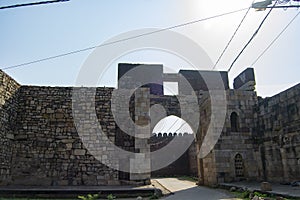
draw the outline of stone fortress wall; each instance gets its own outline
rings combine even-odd
[[[238,88],[227,90],[227,98],[228,104],[227,115],[221,136],[214,148],[204,159],[200,159],[199,166],[199,178],[201,183],[208,185],[214,185],[223,182],[228,182],[244,180],[268,181],[273,182],[288,183],[300,180],[300,122],[300,83],[295,86],[272,97],[264,98],[258,97],[252,88],[254,84],[250,82],[247,88]],[[202,133],[206,133],[210,119],[205,116],[210,116],[210,98],[207,94],[202,97],[202,101],[200,104]],[[201,138],[197,141],[200,147],[202,142]],[[199,134],[202,139],[204,134]]]
[[[6,107],[1,107],[1,113],[6,114],[1,116],[1,155],[1,184],[28,185],[104,185],[108,184],[113,185],[119,184],[118,171],[109,168],[95,159],[85,148],[77,132],[72,118],[71,95],[72,88],[52,87],[20,86],[15,84],[18,88],[17,93],[12,97],[5,98],[7,99]],[[111,134],[110,137],[114,137],[115,124],[111,114],[109,104],[112,88],[103,88],[98,88],[96,102],[100,106],[96,108],[98,117],[106,121],[102,126]],[[8,83],[2,85],[6,87],[13,81],[7,79]]]
[[[260,99],[258,100],[257,113],[258,120],[257,125],[257,134],[254,141],[255,147],[255,154],[260,155],[259,164],[261,164],[259,170],[262,177],[270,181],[283,182],[283,183],[300,180],[300,84],[297,85],[270,98]]]
[[[247,179],[248,180],[255,180],[259,178],[256,165],[252,164],[256,162],[253,153],[253,143],[252,136],[255,129],[255,110],[254,108],[257,102],[256,94],[254,91],[232,90],[226,90],[227,104],[228,102],[227,109],[226,118],[222,132],[213,150],[204,158],[200,160],[200,182],[207,185],[213,185],[218,183],[236,181]],[[210,107],[211,107],[209,95],[205,95],[206,97],[202,98],[201,108],[202,112],[201,119],[201,125],[202,129],[199,141],[199,145],[200,147],[207,130],[210,121],[210,117],[211,113]],[[240,174],[237,174],[235,159],[237,155],[241,156],[243,160],[240,164]],[[234,120],[232,116],[237,116]]]
[[[1,70],[1,102],[0,114],[1,118],[1,148],[0,154],[1,162],[1,180],[0,185],[37,185],[41,186],[94,185],[146,184],[149,176],[131,179],[130,175],[124,177],[122,172],[109,168],[96,159],[90,153],[84,145],[79,136],[75,126],[72,114],[72,88],[68,87],[50,87],[28,86],[21,86]],[[97,117],[102,128],[112,142],[126,150],[134,152],[138,150],[133,137],[123,138],[124,134],[115,123],[111,110],[111,97],[113,88],[96,88],[96,94],[95,101]],[[109,155],[114,149],[107,148],[102,153],[102,162],[109,163],[112,159]],[[89,107],[88,103],[80,101],[80,105],[85,109]],[[176,175],[179,170],[175,165],[171,174]],[[156,143],[152,143],[151,147],[153,151],[158,149]],[[188,161],[187,152],[183,164]],[[168,106],[168,100],[164,103]],[[183,172],[187,175],[188,171]],[[92,141],[97,138],[91,138]]]
[[[13,132],[16,115],[18,90],[20,85],[9,76],[0,70],[0,183],[5,182],[11,179],[11,167],[12,169],[11,162],[13,149],[14,139],[14,132]]]
[[[0,70],[0,185],[42,185],[46,186],[65,185],[109,185],[132,184],[145,184],[150,176],[146,174],[133,178],[133,175],[110,168],[95,159],[84,146],[77,132],[72,114],[71,96],[72,88],[64,87],[50,87],[22,86]],[[152,175],[164,175],[172,169],[172,175],[178,175],[183,171],[191,175],[197,174],[200,184],[213,185],[218,183],[242,180],[264,180],[280,182],[287,182],[300,180],[300,135],[299,131],[300,113],[300,84],[299,84],[273,97],[262,99],[251,89],[238,88],[232,89],[226,88],[226,93],[228,104],[226,119],[221,136],[214,148],[204,159],[197,159],[198,150],[201,146],[210,121],[211,105],[209,94],[205,91],[199,92],[200,127],[196,134],[197,141],[174,163],[164,169],[152,173]],[[118,146],[132,152],[143,151],[143,141],[140,142],[141,147],[137,147],[137,143],[134,138],[123,133],[117,125],[111,112],[111,95],[114,88],[96,88],[95,109],[99,122],[109,139]],[[154,94],[144,110],[148,108],[155,103],[159,103],[165,107],[168,115],[174,115],[180,117],[176,97]],[[157,150],[174,138],[174,136],[150,138],[149,148],[153,151]],[[109,154],[115,149],[105,149],[99,153],[107,163],[120,161],[110,159]],[[82,109],[88,107],[87,103],[81,102]],[[226,79],[223,73],[222,78]],[[138,117],[132,114],[133,118]]]
[[[72,88],[54,87],[21,86],[19,90],[18,106],[15,124],[13,151],[11,166],[11,176],[14,184],[23,185],[94,185],[119,184],[117,171],[109,168],[96,159],[87,151],[78,134],[73,121],[71,101]],[[107,122],[102,124],[103,128],[109,131],[109,137],[115,138],[115,124],[110,111],[109,103],[112,89],[108,88],[98,88],[96,94],[95,102],[97,106],[96,113],[100,119]],[[106,154],[111,150],[107,149],[104,154]],[[95,141],[95,138],[90,139]]]

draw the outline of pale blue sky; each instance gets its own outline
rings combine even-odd
[[[253,0],[229,0],[225,1],[191,0],[187,1],[173,0],[132,0],[128,1],[106,0],[71,0],[70,2],[3,10],[0,11],[1,36],[0,41],[0,68],[5,67],[100,44],[111,37],[127,31],[143,28],[163,28],[189,21],[219,14],[249,6]],[[258,95],[269,96],[299,82],[299,58],[300,42],[299,38],[300,32],[300,19],[296,20],[286,32],[254,67],[256,72]],[[44,85],[73,85],[80,67],[91,51],[85,52],[6,71],[18,81],[23,84]],[[217,59],[245,12],[246,11],[173,30],[186,35],[195,41],[204,48],[214,62]],[[297,9],[290,9],[286,11],[280,9],[274,10],[257,37],[237,63],[230,74],[231,80],[246,67],[250,65],[260,53],[298,11]],[[227,69],[236,55],[252,34],[262,18],[267,12],[259,12],[251,11],[235,39],[218,66],[222,70]],[[140,56],[142,52],[128,56],[118,61],[146,62],[161,63],[174,66],[184,66],[176,58],[165,60],[156,53]],[[29,2],[28,0],[1,0],[0,5]],[[114,85],[114,83],[107,83],[107,85]]]
[[[1,28],[0,47],[0,68],[6,67],[38,59],[92,46],[98,45],[114,36],[127,31],[144,28],[163,28],[247,7],[251,4],[252,0],[218,0],[214,1],[208,0],[103,0],[72,0],[68,2],[12,9],[0,10],[0,24]],[[300,22],[300,16],[265,55],[254,66],[256,74],[258,96],[271,96],[299,82]],[[73,86],[80,68],[91,51],[81,53],[5,71],[22,84],[31,85]],[[185,35],[195,41],[207,52],[214,63],[230,38],[246,11],[172,30]],[[260,53],[284,27],[299,10],[295,9],[276,9],[272,13],[253,42],[240,58],[229,75],[231,81],[244,69],[250,66]],[[235,57],[248,40],[268,11],[258,12],[251,10],[236,37],[218,66],[218,70],[227,70]],[[167,66],[190,68],[185,62],[172,55],[166,55],[160,52],[150,51],[138,52],[120,58],[117,62],[142,62],[161,63]],[[110,71],[102,84],[108,86],[114,86],[116,79],[116,62],[112,64]],[[0,6],[18,3],[33,2],[26,0],[0,0]]]

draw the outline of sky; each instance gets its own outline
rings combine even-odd
[[[0,11],[0,69],[89,47],[99,45],[113,37],[128,31],[147,28],[164,28],[249,7],[253,0],[217,0],[213,1],[209,0],[129,0],[72,0],[68,2],[1,10]],[[290,9],[274,9],[256,37],[233,67],[229,74],[230,85],[236,76],[248,67],[254,67],[256,78],[258,95],[263,97],[272,96],[298,83],[300,71],[299,63],[300,41],[300,16],[295,20],[287,30],[254,66],[251,65],[259,55],[300,10],[294,8]],[[26,85],[74,86],[80,69],[92,50],[7,70],[3,70],[20,83]],[[184,35],[194,41],[203,48],[213,62],[217,60],[244,15],[246,10],[237,13],[189,25],[171,30]],[[142,50],[136,52],[132,52],[113,61],[103,79],[98,84],[108,86],[116,86],[116,75],[117,63],[122,62],[145,63],[156,63],[176,69],[190,69],[189,63],[175,55],[157,50]],[[268,11],[256,11],[251,9],[233,41],[217,66],[216,70],[226,71],[234,59],[252,35]],[[0,0],[0,6],[10,5],[20,3],[33,2],[26,0]]]

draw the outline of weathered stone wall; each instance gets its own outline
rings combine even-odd
[[[223,131],[219,140],[214,149],[215,153],[215,158],[217,162],[217,176],[218,182],[227,182],[243,180],[256,180],[258,177],[258,170],[255,159],[253,148],[253,133],[255,129],[255,124],[256,118],[255,107],[257,104],[257,97],[255,92],[251,91],[233,90],[229,90],[227,93],[227,98],[228,104],[227,115]],[[236,157],[240,155],[242,160],[239,167],[236,161]],[[236,120],[231,117],[236,114]],[[240,174],[236,171],[240,171]]]
[[[10,181],[11,177],[11,170],[12,144],[14,137],[14,128],[13,124],[15,120],[16,115],[17,103],[16,105],[17,97],[17,91],[20,86],[18,83],[9,76],[0,70],[0,185],[6,184]]]
[[[83,144],[76,130],[72,114],[72,88],[54,87],[44,87],[22,86],[19,91],[18,112],[15,123],[16,130],[15,135],[15,141],[13,145],[13,153],[11,167],[12,181],[14,185],[42,185],[46,186],[55,185],[110,185],[119,184],[117,171],[109,168],[93,157],[87,150]],[[112,88],[97,88],[95,99],[96,109],[96,113],[102,127],[110,139],[114,142],[115,134],[115,124],[111,112],[110,103]],[[89,109],[90,106],[88,102],[80,102],[79,105],[84,110]],[[110,149],[106,149],[102,154],[108,159]],[[95,130],[91,128],[85,127],[93,134]],[[89,138],[97,142],[98,138]]]
[[[194,141],[189,148],[187,152],[188,154],[189,171],[189,176],[196,177],[198,177],[198,152],[197,148],[196,141]]]
[[[260,155],[261,166],[260,173],[262,174],[263,178],[269,181],[286,182],[296,181],[300,180],[300,84],[295,86],[270,98],[260,99],[258,113],[258,129],[257,131],[258,135],[255,142],[259,148],[258,149],[258,155]]]
[[[209,94],[207,92],[203,93],[202,93],[200,101],[200,133],[196,134],[197,140],[198,149],[201,149],[209,124],[211,120],[210,115],[211,117],[211,103]],[[217,182],[216,177],[216,172],[214,152],[212,150],[208,155],[203,158],[199,159],[199,173],[198,171],[199,179],[199,184],[211,185],[212,184]]]
[[[212,185],[224,182],[237,181],[243,179],[257,179],[257,167],[254,165],[255,159],[253,152],[252,133],[255,128],[255,110],[254,108],[257,103],[256,93],[250,91],[226,90],[227,102],[227,112],[224,126],[221,135],[213,149],[207,156],[200,160],[200,183],[207,185]],[[198,144],[200,149],[207,132],[208,127],[211,122],[211,100],[208,94],[203,94],[200,105],[201,115],[201,133],[198,137]],[[235,166],[235,157],[237,154],[241,154],[243,161],[243,176],[237,176]],[[236,129],[232,129],[231,115],[234,111],[237,114]]]
[[[218,183],[242,180],[264,180],[280,182],[289,182],[300,179],[300,88],[300,84],[271,98],[259,99],[254,91],[226,90],[227,102],[226,120],[220,137],[217,143],[207,156],[201,159],[196,158],[198,149],[200,149],[213,115],[219,115],[211,111],[211,101],[208,92],[199,92],[200,127],[195,125],[198,120],[193,115],[199,110],[193,109],[182,109],[192,102],[189,95],[167,96],[150,95],[147,88],[143,88],[133,95],[138,99],[129,101],[130,118],[138,124],[143,126],[151,123],[147,133],[137,131],[135,134],[150,134],[157,122],[167,115],[175,115],[186,121],[192,128],[196,135],[196,146],[192,146],[174,163],[159,171],[152,173],[170,173],[177,175],[181,172],[186,172],[193,175],[198,173],[200,182],[207,185],[213,185]],[[114,164],[127,165],[134,168],[141,166],[148,167],[149,158],[144,158],[132,165],[127,157],[120,162],[119,158],[113,157],[114,147],[106,147],[104,137],[97,137],[98,130],[87,121],[80,126],[75,127],[72,106],[72,88],[52,87],[21,86],[6,74],[0,71],[0,184],[25,185],[115,185],[123,183],[128,183],[132,180],[145,180],[149,177],[149,173],[141,174],[131,174],[107,167]],[[111,99],[113,88],[95,88],[96,95],[89,91],[94,88],[81,88],[84,92],[84,98],[78,100],[77,108],[81,111],[79,115],[94,118],[92,113],[96,111],[96,123],[100,124],[108,139],[113,143],[125,150],[137,153],[149,153],[149,148],[153,152],[168,144],[173,136],[166,140],[162,137],[148,143],[146,139],[129,136],[118,127],[112,113]],[[103,164],[94,157],[87,149],[79,135],[78,128],[86,130],[88,134],[85,140],[91,141],[90,146],[101,144],[103,148],[97,152],[97,156],[101,156]],[[92,98],[95,106],[85,99]],[[222,102],[219,102],[220,109],[213,111],[222,112],[221,106]],[[183,116],[181,111],[187,111],[188,115]],[[156,116],[156,121],[149,118],[149,112],[151,117]],[[120,114],[125,114],[127,107]]]

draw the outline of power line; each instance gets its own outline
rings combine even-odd
[[[178,122],[179,118],[177,118],[174,123],[170,126],[170,129],[169,127],[167,131],[164,132],[168,133],[174,125]]]
[[[283,9],[295,8],[299,8],[300,6],[300,5],[290,5],[286,6],[277,6],[272,9],[280,9],[280,8]],[[271,9],[273,8],[271,7],[257,7],[254,9]]]
[[[185,122],[175,131],[176,134],[178,130],[179,131],[182,127],[183,129],[184,124],[185,125],[189,123]]]
[[[166,124],[167,123],[164,123],[162,128],[159,129],[163,130],[165,128]]]
[[[167,131],[163,131],[166,133],[170,132],[172,128],[173,128],[180,118],[177,118],[173,124],[169,127]],[[174,133],[178,133],[176,132],[179,131],[183,126],[187,124],[186,122],[185,122],[181,124],[179,128],[175,131],[171,131]]]
[[[21,7],[28,6],[32,6],[46,4],[55,3],[64,2],[71,1],[69,0],[54,0],[52,1],[48,1],[34,2],[30,3],[18,4],[6,6],[0,7],[0,9],[7,9]]]
[[[253,67],[257,62],[270,48],[277,40],[286,30],[293,22],[299,15],[300,14],[300,10],[292,19],[285,27],[273,40],[267,47],[257,58],[252,64]]]
[[[2,68],[2,70],[4,70],[16,68],[28,65],[45,61],[74,54],[90,50],[97,48],[106,46],[122,42],[134,39],[153,34],[161,32],[168,30],[176,29],[177,28],[186,26],[204,21],[220,17],[236,13],[247,9],[249,8],[244,8],[242,9],[241,9],[225,13],[209,17],[196,20],[181,24],[173,26],[168,27],[163,29],[157,30],[142,34],[114,41],[86,48],[73,51],[57,55],[44,58],[28,62],[20,64]]]
[[[261,58],[264,54],[275,42],[285,31],[293,22],[297,17],[300,13],[300,12],[298,12],[282,31],[277,36],[271,43],[260,55],[253,63],[252,66]],[[250,9],[251,8],[249,8],[243,18],[241,22],[235,32],[231,38],[229,42],[222,53],[220,57],[222,57],[222,56],[228,47],[230,43],[234,37],[234,36],[243,22],[247,15]],[[266,19],[270,13],[272,9],[277,4],[275,3],[276,4],[272,7],[267,7],[271,9],[267,15],[265,17],[257,30],[256,29],[255,36],[259,30]],[[185,121],[175,132],[175,133],[180,130],[183,126],[187,124]],[[169,130],[174,126],[178,119],[177,119],[168,130]],[[217,64],[219,60],[218,60],[215,65],[213,69],[214,69]]]
[[[212,69],[214,70],[221,59],[225,53],[231,43],[238,31],[245,19],[249,12],[251,8],[250,6],[247,11],[241,21],[237,28],[233,34],[231,38],[225,47],[223,51],[217,60],[215,64]]]
[[[250,39],[243,48],[234,60],[231,65],[227,71],[230,72],[233,66],[240,56],[241,56],[244,51],[255,37],[258,33],[264,23],[270,14],[277,3],[278,0],[276,0],[275,4],[273,6],[269,11],[262,21],[259,26]]]

